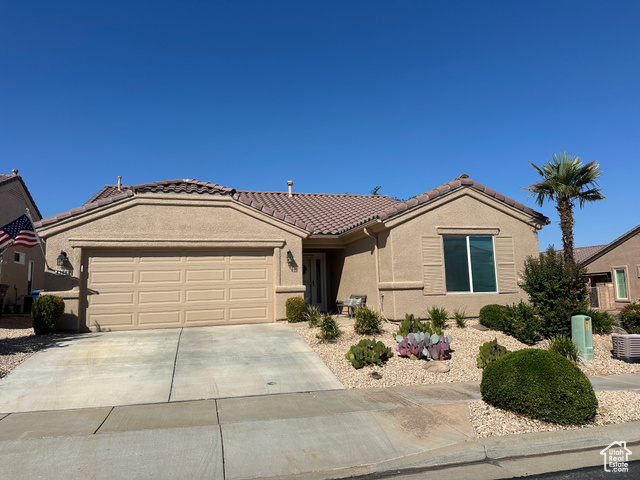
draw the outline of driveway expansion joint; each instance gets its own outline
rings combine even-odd
[[[175,354],[173,368],[171,380],[171,384],[169,389],[169,393],[168,397],[167,402],[171,402],[171,396],[173,392],[173,386],[174,382],[179,351],[182,334],[184,330],[184,327],[180,329],[176,346],[176,352]]]

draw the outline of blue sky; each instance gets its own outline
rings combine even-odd
[[[239,189],[284,190],[289,179],[299,192],[366,193],[379,184],[381,193],[402,198],[414,196],[463,174],[547,215],[553,222],[539,233],[540,247],[562,244],[554,204],[538,207],[522,188],[538,180],[530,162],[540,165],[562,150],[579,156],[585,161],[598,160],[604,173],[599,183],[607,199],[576,211],[576,246],[607,243],[637,225],[640,136],[640,2],[634,1],[328,1],[46,1],[0,1],[0,172],[18,168],[45,217],[80,206],[105,184],[114,184],[120,174],[126,184],[178,178],[193,178]]]

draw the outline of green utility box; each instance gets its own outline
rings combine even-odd
[[[585,360],[590,360],[594,359],[592,324],[592,320],[589,316],[581,315],[571,316],[572,334],[572,339],[577,347],[579,356]]]

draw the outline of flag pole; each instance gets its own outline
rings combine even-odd
[[[44,252],[43,246],[42,246],[44,242],[43,241],[40,237],[34,225],[34,232],[38,240],[38,244],[43,254],[44,261],[46,266],[48,270],[53,271],[55,271],[48,264],[45,251]],[[28,207],[24,210],[26,210],[26,214],[29,219],[31,223],[33,227],[33,220],[31,217],[30,212]]]

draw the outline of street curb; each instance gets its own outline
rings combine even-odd
[[[422,472],[474,465],[496,461],[514,460],[564,454],[579,453],[595,449],[598,453],[614,441],[625,441],[628,446],[640,446],[640,422],[628,422],[626,423],[584,428],[576,430],[549,432],[538,432],[500,437],[494,437],[464,441],[453,445],[390,460],[379,463],[325,471],[308,472],[292,475],[276,476],[281,480],[329,480],[349,478],[378,478],[382,479],[398,475],[418,474]]]

